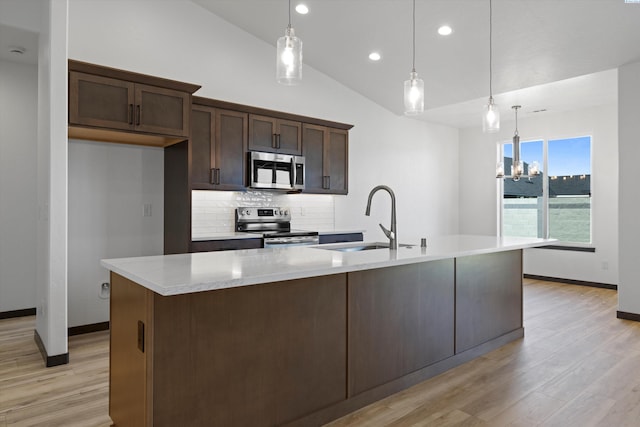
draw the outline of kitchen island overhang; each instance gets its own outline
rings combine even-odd
[[[108,260],[101,263],[112,271],[110,402],[110,415],[117,425],[214,425],[320,425],[449,369],[525,335],[522,323],[522,249],[549,244],[550,240],[460,235],[429,239],[429,248],[399,248],[347,253],[311,247],[249,250]]]
[[[400,265],[544,246],[557,241],[550,239],[486,236],[476,235],[452,235],[429,238],[428,248],[421,248],[417,245],[402,246],[396,251],[385,249],[345,253],[326,249],[336,245],[320,245],[316,247],[302,247],[251,249],[110,259],[101,260],[102,266],[135,282],[160,295],[166,296],[267,283]]]

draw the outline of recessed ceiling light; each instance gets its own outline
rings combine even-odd
[[[447,25],[444,25],[438,28],[438,33],[443,36],[445,36],[450,35],[453,31],[451,27]]]
[[[380,53],[376,52],[371,52],[369,55],[369,59],[373,61],[378,61],[382,58],[381,57]]]
[[[295,8],[296,12],[297,12],[300,14],[307,14],[309,11],[308,7],[306,5],[302,4],[298,4]]]

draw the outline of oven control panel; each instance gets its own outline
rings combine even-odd
[[[236,209],[236,216],[239,221],[250,222],[256,221],[263,222],[269,221],[268,222],[276,221],[274,222],[287,222],[291,220],[290,210],[289,208],[275,207],[267,207],[269,208],[261,207],[260,208],[254,207],[240,207]]]

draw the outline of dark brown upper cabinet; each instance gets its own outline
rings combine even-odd
[[[245,153],[247,149],[248,123],[248,114],[229,110],[217,109],[212,107],[193,104],[191,120],[191,188],[203,190],[244,190],[245,162]]]
[[[249,114],[249,150],[270,152],[299,155],[302,153],[302,123],[297,121],[286,120],[265,116]]]
[[[165,146],[188,138],[190,130],[190,114],[192,93],[201,86],[188,84],[70,60],[69,65],[69,136],[78,138],[149,145]]]
[[[343,129],[337,129],[329,127],[310,124],[303,124],[303,152],[306,164],[304,193],[348,194],[348,131]]]

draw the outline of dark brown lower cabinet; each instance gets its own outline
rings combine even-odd
[[[191,241],[191,252],[205,252],[229,250],[250,249],[262,248],[262,238],[250,238],[248,239],[233,239],[217,240],[195,241]]]
[[[459,353],[477,346],[494,338],[523,327],[522,286],[514,285],[522,282],[522,251],[510,251],[456,258],[456,352]]]
[[[249,286],[163,297],[117,274],[111,274],[110,415],[116,426],[318,426],[436,375],[523,336],[522,321],[522,250],[434,261]]]
[[[110,378],[111,416],[115,425],[158,426],[266,426],[281,425],[345,399],[346,367],[346,275],[335,275],[222,290],[163,297],[112,273],[112,299],[120,305],[112,314],[124,320],[113,325],[112,337],[130,337],[130,342],[112,338],[111,358],[118,366],[112,365]],[[136,348],[137,321],[145,323],[145,353]],[[146,379],[146,397],[141,396],[141,375]],[[127,359],[132,355],[141,360],[138,365],[128,364]],[[126,375],[116,373],[137,371],[131,378],[134,388]],[[124,399],[119,396],[130,396],[137,389],[137,399]],[[137,299],[127,298],[132,293]]]
[[[372,388],[411,373],[454,354],[454,260],[438,261],[349,273],[349,396],[353,396]]]

